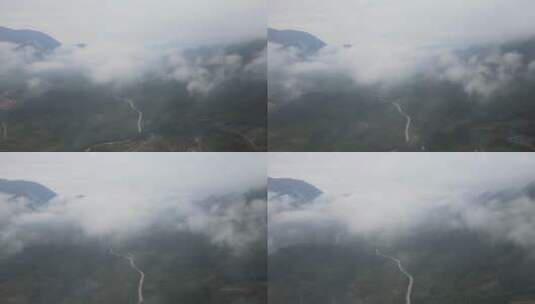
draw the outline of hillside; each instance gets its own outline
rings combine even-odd
[[[270,66],[270,73],[279,77],[270,87],[270,102],[273,106],[269,114],[270,128],[268,136],[271,151],[531,151],[535,149],[535,127],[532,122],[535,116],[533,81],[531,64],[535,59],[533,51],[533,39],[527,38],[520,41],[455,50],[449,57],[431,57],[412,74],[396,82],[363,83],[355,82],[351,76],[336,69],[294,75],[288,70],[290,79],[281,78],[286,67]],[[321,65],[323,58],[315,61],[304,59],[295,63],[293,68]],[[284,89],[284,83],[301,85],[291,90]]]
[[[344,225],[325,225],[323,221],[294,222],[293,226],[280,222],[270,221],[270,238],[275,238],[278,247],[271,251],[268,257],[269,290],[268,295],[271,303],[404,303],[408,290],[413,303],[470,303],[475,304],[502,303],[530,303],[535,301],[535,290],[531,282],[535,275],[532,243],[524,244],[491,234],[474,226],[463,225],[461,220],[463,216],[458,209],[440,207],[426,214],[426,220],[407,231],[392,231],[385,229],[381,233],[363,234],[348,231]],[[527,217],[533,209],[533,188],[532,184],[525,187],[497,190],[491,189],[473,197],[470,204],[477,214],[500,214],[498,222],[491,224],[494,231],[512,229],[518,238],[523,224],[518,221],[501,225],[501,221],[515,214],[515,209],[521,206],[528,206],[524,213]],[[406,275],[399,269],[395,259],[399,260]],[[413,285],[409,285],[408,275],[413,279]],[[290,212],[284,218],[292,218]]]

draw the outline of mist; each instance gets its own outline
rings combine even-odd
[[[259,81],[265,78],[266,55],[264,50],[253,54],[254,58],[248,58],[236,53],[226,53],[222,47],[203,56],[193,57],[187,54],[192,50],[167,47],[161,48],[112,44],[101,46],[87,46],[83,48],[64,46],[47,55],[39,56],[30,49],[23,52],[15,45],[7,43],[0,43],[1,60],[6,62],[0,70],[1,88],[7,91],[16,89],[21,90],[28,96],[38,96],[55,89],[72,89],[82,85],[104,86],[118,92],[147,81],[169,82],[185,86],[191,97],[204,97],[214,90],[223,86],[234,79],[255,79]]]
[[[269,49],[269,75],[271,92],[284,96],[282,101],[293,100],[304,94],[331,90],[329,78],[340,77],[352,79],[354,86],[379,86],[383,91],[408,85],[419,81],[453,83],[462,87],[466,95],[484,102],[510,88],[521,80],[532,79],[531,67],[535,58],[520,53],[505,44],[531,39],[535,34],[535,25],[533,21],[532,4],[527,1],[457,1],[411,1],[407,2],[383,1],[343,1],[334,6],[313,1],[291,1],[290,3],[275,0],[269,7],[269,26],[279,29],[290,29],[303,30],[317,36],[329,45],[325,48],[305,58],[295,56],[296,51],[270,42]],[[473,53],[476,48],[487,49],[484,53]]]
[[[8,107],[0,110],[0,119],[3,127],[2,150],[7,151],[186,151],[264,151],[266,145],[262,131],[265,127],[265,113],[261,104],[265,103],[267,59],[264,2],[235,0],[222,4],[212,0],[190,3],[183,1],[166,1],[156,4],[145,1],[126,2],[121,0],[111,1],[96,6],[86,0],[57,2],[35,0],[1,4],[4,23],[0,24],[2,35],[0,46],[0,102]],[[36,132],[42,134],[36,141],[33,135]]]
[[[157,233],[191,233],[205,236],[215,245],[230,248],[236,255],[248,249],[253,244],[265,238],[265,213],[266,203],[263,195],[251,194],[265,192],[265,156],[256,154],[205,154],[191,153],[169,154],[136,154],[128,153],[106,154],[21,153],[17,154],[5,153],[0,170],[2,177],[13,180],[20,179],[38,182],[54,190],[59,195],[47,203],[31,209],[27,198],[11,198],[7,195],[1,195],[0,202],[0,250],[3,256],[17,253],[32,245],[45,244],[77,243],[93,240],[118,243]]]
[[[44,53],[29,46],[22,47],[7,43],[0,43],[0,78],[5,90],[25,89],[35,95],[57,88],[58,82],[73,86],[72,77],[87,80],[97,85],[110,85],[117,91],[149,80],[172,81],[184,84],[192,95],[203,95],[235,76],[250,77],[249,73],[265,73],[265,55],[261,52],[251,55],[255,58],[245,58],[243,54],[227,53],[224,48],[256,40],[265,40],[265,9],[263,1],[250,1],[234,0],[223,4],[210,0],[205,0],[192,3],[185,1],[161,1],[155,4],[145,0],[133,1],[114,0],[98,5],[86,0],[68,1],[25,0],[11,3],[7,2],[0,4],[0,9],[4,26],[16,29],[30,29],[43,32],[58,40],[62,45],[51,52]],[[188,54],[205,48],[214,49],[203,56],[192,56]]]
[[[535,214],[532,189],[534,180],[533,172],[535,160],[529,153],[493,153],[477,154],[463,153],[453,154],[435,153],[431,154],[403,153],[360,153],[356,154],[334,153],[302,153],[298,155],[279,153],[270,155],[269,175],[273,177],[290,177],[304,180],[320,188],[325,193],[314,201],[293,208],[286,200],[291,199],[270,195],[268,203],[270,251],[296,243],[319,242],[332,243],[351,236],[393,242],[423,231],[453,231],[460,230],[480,233],[491,239],[513,243],[535,253],[533,218]]]
[[[468,97],[476,97],[483,102],[512,89],[514,84],[533,79],[533,68],[535,60],[526,57],[516,51],[505,51],[496,46],[491,53],[483,55],[463,56],[458,53],[459,49],[452,48],[426,49],[405,47],[375,46],[353,47],[349,49],[334,47],[328,47],[307,58],[297,57],[298,50],[284,47],[275,43],[268,43],[269,56],[268,73],[270,93],[282,97],[282,102],[295,100],[307,93],[314,93],[320,91],[328,92],[333,90],[332,85],[333,79],[346,79],[352,82],[345,86],[356,88],[366,86],[386,91],[408,85],[421,79],[429,82],[458,84]]]

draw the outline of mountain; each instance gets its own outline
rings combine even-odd
[[[506,43],[452,50],[460,62],[443,71],[438,57],[429,64],[429,71],[415,74],[386,89],[373,85],[357,83],[348,75],[343,73],[312,73],[301,79],[306,85],[300,95],[295,96],[283,87],[288,81],[274,79],[269,81],[270,102],[278,107],[269,113],[270,126],[268,136],[271,151],[425,151],[533,151],[535,147],[535,105],[532,101],[535,96],[533,71],[535,56],[535,38],[527,38]],[[445,75],[461,67],[472,75],[461,81],[447,79]],[[407,117],[400,112],[395,103],[399,103],[401,110],[410,117],[409,139],[403,134],[407,124]]]
[[[209,210],[188,218],[200,224],[196,229],[176,229],[182,215],[166,214],[174,219],[168,222],[165,216],[149,228],[119,238],[109,234],[94,239],[69,224],[64,226],[55,221],[41,221],[35,226],[27,226],[26,230],[18,231],[16,244],[21,240],[24,245],[19,251],[11,252],[10,240],[0,239],[0,303],[35,304],[68,303],[72,304],[93,303],[145,303],[266,304],[266,247],[265,233],[250,234],[254,227],[266,227],[265,213],[256,209],[260,200],[265,200],[265,191],[258,189],[239,195],[215,196],[210,200],[226,202],[222,205],[215,203],[211,206],[224,207],[229,210]],[[233,234],[239,245],[212,238],[215,233],[226,238]],[[0,224],[0,235],[10,237],[9,228]],[[235,198],[233,206],[225,205],[228,197]],[[201,226],[214,224],[213,229],[205,230]],[[243,246],[241,252],[234,251],[235,246]],[[143,292],[144,301],[139,301],[139,292]],[[144,284],[140,279],[140,270],[144,273]],[[49,227],[56,227],[50,234]],[[203,223],[197,222],[201,217]]]
[[[285,47],[294,47],[298,49],[305,55],[310,55],[318,51],[327,45],[327,44],[315,36],[309,33],[303,31],[291,30],[279,30],[268,28],[268,41],[282,45]]]
[[[0,192],[11,196],[11,200],[21,197],[27,198],[30,202],[30,207],[36,207],[49,201],[58,195],[55,192],[45,186],[35,182],[20,180],[12,180],[0,179]]]
[[[53,50],[61,45],[61,43],[47,34],[38,31],[22,29],[23,30],[16,30],[4,27],[0,27],[0,42],[8,42],[16,44],[20,46],[27,46],[29,45],[43,51],[49,51]]]
[[[464,208],[474,208],[471,215],[494,214],[496,222],[483,224],[489,229],[461,223],[459,210],[440,207],[433,211],[425,221],[417,225],[407,233],[393,231],[370,234],[347,234],[335,241],[336,235],[327,238],[333,226],[326,226],[320,221],[300,221],[302,227],[290,226],[287,221],[269,223],[271,232],[278,233],[277,250],[272,250],[268,258],[268,274],[269,280],[268,297],[273,304],[294,303],[322,304],[327,303],[367,303],[371,304],[392,303],[405,303],[409,282],[403,271],[409,273],[414,281],[410,295],[414,303],[438,303],[506,304],[535,303],[535,288],[531,285],[535,272],[532,266],[534,247],[530,239],[532,229],[522,222],[529,223],[533,213],[535,183],[526,186],[512,187],[484,192]],[[517,243],[524,237],[528,239]]]
[[[9,132],[0,145],[0,151],[162,151],[266,151],[266,114],[265,110],[267,90],[265,65],[256,63],[265,56],[266,39],[252,39],[248,41],[227,45],[204,46],[183,51],[186,61],[207,71],[206,75],[213,87],[204,93],[195,93],[188,84],[191,80],[181,80],[170,77],[161,78],[146,72],[139,76],[139,82],[126,82],[119,93],[112,83],[97,83],[88,79],[86,74],[80,70],[44,73],[39,77],[51,86],[38,94],[31,93],[27,86],[28,76],[3,75],[0,79],[0,95],[6,95],[4,105],[0,96],[0,118]],[[213,61],[223,55],[241,59],[232,72],[226,73],[227,63]],[[142,112],[142,133],[138,127],[139,113],[130,106],[128,99]],[[167,58],[163,59],[160,69],[176,65]]]
[[[300,205],[314,200],[323,193],[322,191],[313,185],[301,180],[289,178],[274,178],[268,177],[268,192],[276,193],[275,194],[280,197],[283,196],[289,196],[296,205]]]

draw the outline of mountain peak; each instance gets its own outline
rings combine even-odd
[[[10,200],[14,200],[20,197],[27,198],[30,202],[30,207],[37,207],[42,204],[46,203],[58,195],[55,192],[43,185],[35,182],[22,180],[14,180],[0,179],[0,193],[6,194],[10,196]]]
[[[0,26],[0,42],[7,42],[16,44],[20,47],[28,46],[32,46],[39,50],[44,51],[50,51],[55,49],[62,45],[61,43],[52,37],[44,33],[37,31],[33,30],[23,29],[18,30]]]
[[[319,189],[313,185],[301,180],[290,178],[274,178],[268,177],[268,191],[277,194],[277,196],[288,196],[292,198],[297,205],[300,205],[312,201],[324,193]]]
[[[321,40],[317,37],[309,33],[303,31],[295,30],[279,30],[271,28],[268,28],[268,41],[282,45],[285,47],[294,47],[300,50],[306,55],[310,55],[318,51],[327,45],[326,43]]]

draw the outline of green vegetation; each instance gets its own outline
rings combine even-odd
[[[231,250],[216,246],[204,237],[186,233],[171,234],[159,233],[127,242],[113,248],[117,252],[133,252],[136,257],[136,264],[146,275],[144,289],[144,303],[265,303],[265,256],[256,250],[251,249],[241,255],[232,254]],[[130,266],[126,260],[109,254],[111,245],[101,241],[88,241],[80,244],[44,244],[27,248],[22,252],[0,262],[0,299],[2,303],[30,304],[59,303],[80,304],[87,303],[137,303],[137,291],[139,276]]]
[[[295,245],[281,249],[269,256],[269,295],[270,303],[378,303],[404,303],[408,280],[398,269],[395,263],[377,255],[374,251],[377,247],[402,261],[405,269],[413,275],[415,281],[412,296],[413,303],[443,303],[500,304],[535,300],[535,289],[532,283],[535,271],[532,266],[535,261],[529,252],[509,243],[490,240],[484,236],[465,230],[455,230],[449,231],[432,229],[392,242],[387,242],[369,239],[349,238],[341,245],[323,244],[307,244]]]
[[[490,53],[499,49],[502,54],[517,55],[521,67],[515,73],[511,72],[509,82],[487,96],[473,92],[468,93],[465,84],[447,80],[434,70],[439,70],[438,60],[430,60],[429,66],[395,84],[373,85],[355,83],[349,76],[335,70],[326,73],[301,76],[300,82],[306,83],[303,94],[293,98],[275,85],[270,90],[270,105],[268,138],[270,151],[464,151],[535,151],[535,92],[532,73],[529,65],[535,58],[534,39],[489,48],[483,47],[458,52],[457,56],[467,61],[483,60]],[[482,82],[499,80],[498,63],[485,65],[486,72],[479,76]],[[393,106],[397,102],[411,119],[410,131],[411,139],[407,144],[404,134],[406,119]]]
[[[120,89],[111,84],[95,84],[82,73],[74,73],[63,75],[47,75],[47,80],[55,85],[38,95],[27,92],[24,85],[24,76],[12,74],[10,79],[0,79],[0,97],[3,92],[10,92],[10,98],[16,101],[16,108],[8,111],[0,111],[0,120],[8,126],[7,140],[0,139],[0,151],[262,151],[266,150],[266,122],[265,103],[267,90],[265,75],[257,79],[238,74],[224,75],[225,79],[207,94],[191,94],[186,83],[153,75],[140,75],[134,83],[121,85]],[[224,48],[191,50],[188,59],[195,61],[214,54],[236,55],[243,59],[242,65],[246,65],[261,55],[265,47],[265,41],[256,40]],[[125,99],[130,99],[143,114],[143,132],[138,132],[138,113],[129,106]],[[206,66],[209,71],[218,67]]]

